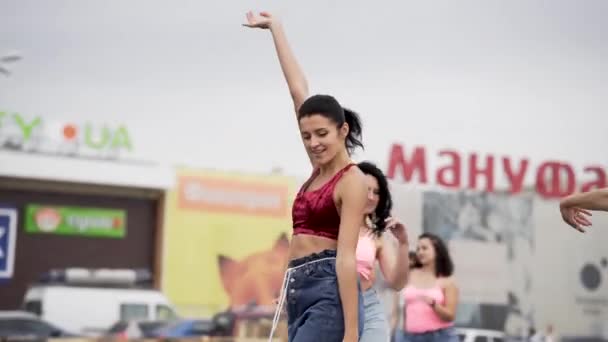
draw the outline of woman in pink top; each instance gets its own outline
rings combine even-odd
[[[453,323],[458,302],[458,288],[452,276],[454,268],[448,249],[445,244],[438,236],[428,233],[423,233],[419,238],[416,253],[419,265],[411,271],[406,287],[402,292],[405,304],[405,319],[404,330],[397,334],[397,341],[430,342],[441,341],[458,342],[458,338],[453,328]]]
[[[390,217],[392,202],[387,180],[383,172],[372,163],[368,162],[360,162],[357,167],[364,173],[368,189],[368,200],[366,208],[367,224],[361,228],[356,251],[357,267],[363,293],[364,317],[363,332],[360,337],[360,342],[388,342],[390,338],[390,329],[387,319],[387,314],[381,301],[373,286],[375,281],[374,266],[377,260],[385,279],[389,286],[396,291],[400,291],[406,283],[409,270],[408,264],[409,260],[408,256],[409,246],[405,227],[397,219]],[[387,229],[391,232],[392,237],[383,234]]]

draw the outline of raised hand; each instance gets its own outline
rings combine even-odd
[[[406,229],[404,225],[397,219],[393,217],[389,217],[385,220],[386,224],[386,228],[391,231],[391,232],[395,237],[398,241],[399,243],[404,244],[408,244],[408,238]]]
[[[260,12],[257,17],[252,11],[248,11],[246,15],[247,23],[242,25],[251,28],[270,29],[273,22],[273,18],[271,14],[267,12]]]

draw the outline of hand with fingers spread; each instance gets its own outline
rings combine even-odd
[[[398,241],[399,243],[404,245],[409,243],[407,232],[405,227],[397,218],[393,217],[388,217],[385,221],[387,230],[390,230],[393,235]]]
[[[591,226],[591,223],[587,217],[593,215],[589,211],[575,207],[571,207],[560,205],[560,209],[563,220],[575,229],[581,232],[585,233],[585,227]]]
[[[580,193],[570,195],[562,199],[559,206],[563,220],[572,227],[581,232],[585,232],[585,228],[592,225],[587,216],[591,216],[591,211],[608,211],[608,188],[601,188]]]
[[[270,29],[273,23],[273,18],[271,14],[267,12],[260,12],[257,17],[252,11],[248,11],[246,15],[247,23],[242,25],[251,28]]]

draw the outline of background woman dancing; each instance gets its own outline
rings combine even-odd
[[[373,286],[375,282],[374,266],[377,259],[387,285],[395,291],[400,291],[406,283],[409,270],[408,250],[409,246],[407,234],[404,225],[395,218],[390,217],[392,206],[392,200],[388,185],[388,181],[382,171],[375,164],[368,162],[362,162],[357,165],[365,175],[368,189],[368,204],[366,208],[367,222],[361,229],[357,249],[357,270],[360,275],[365,314],[364,329],[360,341],[365,342],[385,342],[390,340],[390,329],[385,310],[377,293]],[[393,241],[387,240],[387,236],[382,234],[388,229],[397,241],[397,250],[393,246]]]
[[[452,276],[454,267],[448,250],[444,242],[436,235],[425,233],[419,237],[416,253],[418,265],[410,271],[409,279],[403,292],[405,311],[405,325],[404,330],[397,334],[397,341],[413,341],[417,342],[436,341],[458,342],[459,340],[453,327],[458,300],[458,288]]]

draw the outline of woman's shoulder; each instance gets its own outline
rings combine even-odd
[[[373,234],[376,239],[378,248],[384,248],[382,247],[387,246],[390,248],[395,249],[393,248],[398,248],[396,239],[388,231],[384,231],[379,235]]]
[[[355,165],[357,164],[352,164],[348,169],[344,170],[337,181],[339,187],[346,191],[350,191],[354,190],[358,187],[362,189],[366,189],[365,184],[365,176],[363,172]]]
[[[342,178],[351,178],[355,177],[356,179],[360,179],[364,180],[365,178],[365,174],[359,169],[355,163],[351,163],[351,164],[346,165],[343,171]]]
[[[453,275],[451,276],[438,278],[438,283],[440,287],[445,288],[452,287],[456,287],[456,280],[454,276]]]

